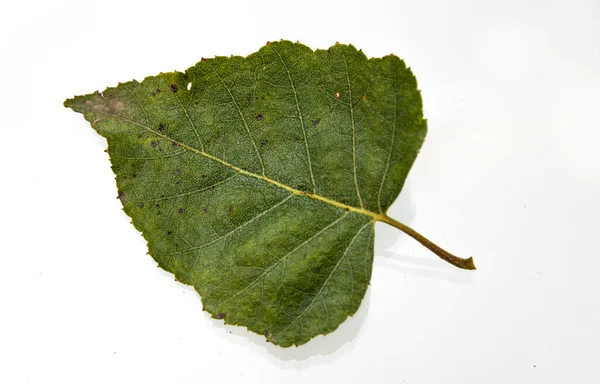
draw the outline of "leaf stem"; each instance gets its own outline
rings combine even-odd
[[[402,231],[420,243],[443,260],[459,268],[469,270],[476,270],[472,256],[466,259],[458,257],[446,251],[410,227],[396,220],[385,215],[380,215],[379,220]]]

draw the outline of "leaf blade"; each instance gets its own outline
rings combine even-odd
[[[425,137],[426,125],[414,76],[398,58],[368,59],[352,46],[337,45],[325,51],[313,51],[304,46],[284,41],[267,45],[248,57],[205,59],[184,73],[167,73],[107,89],[101,94],[91,94],[68,100],[65,105],[82,114],[107,141],[123,208],[148,241],[149,251],[161,267],[175,274],[178,281],[196,286],[206,309],[215,317],[262,334],[279,346],[301,345],[316,335],[332,332],[348,316],[356,312],[369,283],[373,256],[373,225],[395,199]]]

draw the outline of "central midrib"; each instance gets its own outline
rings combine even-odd
[[[260,175],[246,170],[217,157],[198,149],[176,140],[135,121],[129,119],[109,112],[99,110],[81,105],[81,108],[90,110],[99,114],[108,115],[144,129],[156,135],[188,150],[201,155],[207,158],[220,163],[240,173],[266,182],[286,190],[294,194],[307,197],[315,200],[322,201],[331,205],[350,211],[362,214],[368,216],[377,221],[387,222],[387,216],[373,212],[363,208],[354,207],[328,198],[317,194],[303,191],[296,189],[264,175]]]

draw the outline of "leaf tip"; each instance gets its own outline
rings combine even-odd
[[[70,98],[72,99],[67,99],[63,102],[63,106],[67,108],[71,108],[73,104],[74,98]]]

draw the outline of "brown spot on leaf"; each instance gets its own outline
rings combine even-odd
[[[263,147],[267,145],[269,143],[268,140],[269,139],[264,139],[262,140],[261,141],[261,146],[263,146]]]
[[[315,127],[320,123],[321,119],[319,118],[315,119],[312,122],[313,127]]]
[[[138,203],[138,208],[144,208],[144,204],[145,203],[142,202]]]
[[[152,96],[156,96],[157,94],[161,92],[161,91],[158,87],[153,93],[152,91]]]
[[[204,207],[203,210],[205,213],[208,213],[208,207]]]
[[[172,147],[177,147],[180,145],[176,142],[172,142]]]
[[[253,97],[254,96],[250,95],[248,96],[247,97],[247,102],[249,103],[253,101]]]
[[[229,206],[228,211],[228,212],[230,215],[233,211],[233,206]]]
[[[158,131],[163,132],[165,128],[165,124],[163,123],[159,123],[158,130]]]
[[[94,100],[86,100],[84,104],[93,110],[106,113],[111,112],[110,107],[103,102]]]
[[[260,114],[256,116],[256,120],[258,121],[262,121],[264,117],[262,114]]]
[[[151,140],[150,146],[154,148],[158,146],[159,142],[158,144],[158,141],[154,140],[152,142]]]
[[[220,312],[219,313],[218,312],[216,316],[215,314],[215,318],[218,319],[225,319],[226,317],[226,313]]]
[[[120,191],[118,191],[118,194],[117,199],[119,199],[123,205],[124,203],[125,205],[125,196],[124,192]]]
[[[341,95],[339,91],[337,91],[334,93],[334,97],[337,99],[339,99]]]
[[[171,91],[175,93],[178,91],[178,88],[176,84],[171,84],[170,87]]]
[[[184,208],[179,208],[178,211],[179,214],[183,214],[184,212]]]
[[[117,101],[111,101],[110,103],[112,108],[118,112],[123,110],[125,108],[125,104],[121,101],[115,100]]]

